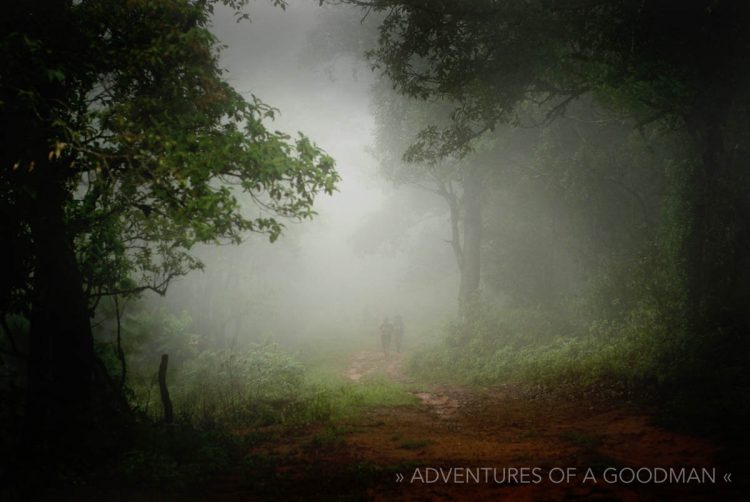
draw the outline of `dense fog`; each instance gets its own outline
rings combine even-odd
[[[253,6],[249,21],[237,21],[229,8],[218,8],[213,24],[217,37],[228,47],[220,53],[228,82],[244,94],[253,94],[280,112],[269,126],[294,136],[301,130],[334,158],[342,179],[334,196],[320,196],[315,203],[316,216],[310,221],[283,220],[286,227],[281,238],[272,244],[264,236],[250,236],[241,246],[203,246],[197,253],[206,267],[174,282],[164,300],[155,297],[148,301],[155,309],[165,305],[176,312],[188,310],[199,331],[216,340],[218,346],[269,339],[288,342],[311,337],[347,338],[378,346],[378,328],[384,317],[405,316],[415,333],[436,328],[456,312],[458,271],[447,241],[451,237],[447,208],[437,196],[409,186],[397,185],[381,176],[373,120],[375,77],[364,60],[365,45],[356,49],[344,45],[346,33],[373,38],[374,23],[359,25],[360,14],[352,8],[321,8],[309,2],[291,2],[285,11],[264,2]],[[246,211],[258,210],[249,199]]]
[[[12,500],[747,500],[750,327],[750,3],[738,1],[410,0],[79,0],[9,3],[0,17],[0,409],[0,498]]]

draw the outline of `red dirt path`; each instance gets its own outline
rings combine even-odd
[[[716,464],[717,447],[708,440],[668,431],[652,424],[650,416],[629,406],[612,402],[529,396],[511,387],[478,390],[449,386],[434,386],[414,392],[423,404],[418,408],[389,408],[372,410],[367,416],[364,426],[346,437],[346,445],[359,457],[380,465],[409,465],[400,474],[406,477],[400,483],[394,477],[391,486],[383,484],[372,487],[367,493],[375,499],[424,500],[463,500],[494,498],[510,500],[714,500],[743,499],[722,478],[726,472]],[[639,484],[607,483],[602,476],[607,467],[716,468],[716,483]],[[426,467],[443,468],[443,474],[450,468],[492,468],[501,473],[503,468],[540,468],[541,482],[495,484],[491,475],[488,483],[461,476],[434,483],[423,482]],[[399,371],[400,358],[388,361],[374,351],[353,357],[348,376],[383,372],[398,380],[405,380]],[[556,468],[575,468],[577,478],[555,485],[546,478],[560,472]],[[581,482],[589,467],[598,481]],[[624,469],[621,474],[626,477],[631,471]],[[473,482],[456,483],[468,479]]]
[[[488,389],[464,388],[456,386],[415,386],[401,372],[404,356],[392,353],[388,359],[376,351],[364,351],[352,357],[345,375],[355,383],[378,373],[410,386],[421,405],[370,409],[358,424],[336,435],[330,444],[320,444],[321,430],[300,431],[258,448],[259,458],[273,458],[275,481],[286,499],[455,500],[580,501],[745,500],[735,479],[725,483],[726,469],[717,463],[718,447],[710,441],[657,427],[648,414],[629,405],[612,401],[530,395],[510,386]],[[606,468],[622,469],[623,476],[640,467],[715,469],[716,483],[638,483],[608,482],[602,477]],[[510,468],[537,469],[538,477],[496,484],[493,473],[500,478]],[[240,494],[227,486],[226,500],[271,498],[274,483],[268,482],[267,491]],[[575,469],[576,475],[570,482],[552,483],[548,476],[560,473],[556,469]],[[449,478],[428,484],[427,468],[432,468],[431,475],[441,472]],[[479,483],[465,475],[465,468],[486,473]],[[589,467],[597,482],[581,480]]]

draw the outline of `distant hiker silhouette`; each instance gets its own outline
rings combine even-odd
[[[392,337],[393,337],[394,327],[387,317],[385,317],[383,322],[380,327],[381,339],[382,346],[383,350],[385,356],[388,356]]]
[[[402,317],[400,315],[396,315],[393,324],[393,333],[396,351],[400,354],[402,345],[404,333],[404,325]]]

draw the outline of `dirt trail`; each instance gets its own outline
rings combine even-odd
[[[370,487],[366,494],[376,500],[468,500],[494,498],[513,500],[742,500],[735,487],[721,479],[725,472],[716,462],[718,447],[706,440],[668,431],[652,424],[651,417],[637,409],[615,402],[529,396],[510,386],[490,389],[468,389],[455,386],[436,386],[412,387],[422,406],[370,410],[362,426],[345,436],[346,447],[356,458],[391,468],[392,479]],[[398,382],[409,383],[401,370],[405,358],[398,353],[386,358],[379,352],[363,351],[352,358],[346,375],[356,383],[369,375],[384,374]],[[661,475],[652,468],[673,468],[689,476],[691,468],[715,469],[715,482],[649,483],[627,482],[632,471],[643,467],[641,477]],[[554,483],[549,479],[570,468],[575,474],[568,482]],[[514,468],[530,473],[526,479],[511,476]],[[589,467],[594,478],[582,481]],[[429,482],[431,477],[442,476],[438,482]]]
[[[402,366],[405,360],[404,354],[393,352],[387,357],[381,352],[363,350],[352,357],[345,374],[346,377],[355,382],[359,382],[363,377],[372,376],[379,374],[385,375],[393,380],[402,382],[405,381],[402,370]]]
[[[488,388],[466,388],[448,385],[418,385],[408,380],[403,371],[406,356],[392,353],[387,359],[379,351],[363,351],[353,354],[344,375],[358,386],[377,374],[406,385],[418,400],[418,405],[371,408],[356,423],[330,428],[319,426],[295,430],[281,429],[276,437],[255,447],[243,468],[248,480],[232,477],[216,482],[208,493],[193,493],[179,500],[401,500],[626,501],[690,501],[747,500],[738,479],[728,484],[722,479],[727,471],[718,461],[719,448],[708,440],[673,432],[654,425],[648,413],[614,401],[532,395],[511,386]],[[626,479],[639,468],[649,468],[640,475],[655,475],[654,468],[673,469],[676,476],[685,475],[683,482],[643,483]],[[702,483],[687,480],[693,471],[700,475]],[[715,475],[715,482],[710,481],[700,467]],[[624,477],[620,479],[603,477],[606,472]],[[573,474],[567,481],[559,477],[567,472]],[[593,479],[583,480],[589,468]]]
[[[377,375],[384,375],[394,381],[401,383],[409,383],[403,372],[402,367],[406,359],[403,353],[391,353],[386,358],[382,352],[368,351],[362,351],[351,358],[349,366],[346,372],[346,377],[355,382],[359,382],[362,378]],[[460,405],[456,395],[452,396],[445,392],[441,392],[438,387],[434,386],[429,390],[411,392],[425,405],[433,410],[438,417],[447,418],[453,415],[458,409]],[[452,394],[456,394],[455,388]]]

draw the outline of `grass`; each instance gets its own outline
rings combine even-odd
[[[419,402],[404,385],[392,381],[383,376],[364,378],[355,384],[327,367],[318,367],[306,371],[303,383],[293,399],[284,402],[283,409],[267,409],[262,423],[248,423],[236,429],[237,433],[230,432],[233,428],[216,420],[210,428],[193,424],[186,419],[173,427],[168,433],[153,427],[144,427],[138,434],[137,444],[122,455],[112,474],[113,479],[120,479],[129,484],[144,486],[186,486],[205,479],[218,472],[230,472],[240,465],[243,472],[250,471],[254,473],[251,478],[256,479],[260,474],[272,476],[274,461],[261,455],[245,456],[251,446],[278,439],[271,431],[287,431],[302,425],[322,425],[323,429],[304,444],[304,448],[313,451],[329,451],[338,449],[343,445],[345,432],[359,420],[365,410],[372,407],[389,406],[415,406]],[[403,441],[402,448],[417,449],[427,445],[425,441]],[[367,477],[373,474],[367,467],[359,466],[354,474]],[[253,406],[253,402],[246,402],[244,406]],[[272,424],[274,427],[258,427]]]
[[[316,422],[322,421],[336,423],[357,421],[365,409],[373,407],[418,406],[419,400],[411,394],[406,386],[392,381],[382,376],[377,376],[370,378],[365,378],[356,383],[348,381],[340,375],[333,375],[323,372],[308,378],[307,387],[301,392],[301,398],[306,404],[306,409],[301,421]]]
[[[307,448],[313,450],[334,450],[340,447],[344,444],[344,430],[335,426],[327,426],[325,430],[313,436],[307,443]]]
[[[190,488],[221,473],[249,477],[248,482],[276,478],[275,460],[257,453],[257,447],[274,442],[296,430],[314,430],[318,432],[300,446],[311,452],[331,452],[343,447],[345,434],[358,423],[366,410],[373,407],[417,406],[419,402],[405,385],[394,382],[385,375],[368,376],[355,383],[344,377],[351,354],[362,349],[349,342],[338,344],[332,342],[318,345],[315,352],[299,359],[274,344],[258,344],[243,352],[217,351],[200,353],[174,367],[170,382],[177,422],[167,429],[162,425],[158,399],[153,397],[153,384],[146,379],[133,381],[133,403],[141,405],[142,414],[133,423],[128,439],[122,434],[113,434],[112,440],[117,450],[105,464],[83,469],[80,479],[96,478],[107,479],[109,483],[150,489],[159,487]],[[352,475],[366,478],[382,474],[379,467],[352,466]],[[342,473],[324,473],[338,480]],[[421,447],[420,443],[407,443],[405,447]],[[136,375],[139,368],[134,367],[131,375]]]
[[[442,342],[418,351],[409,362],[408,371],[422,381],[452,382],[471,385],[490,385],[510,383],[540,387],[583,391],[590,389],[627,393],[629,389],[642,388],[646,380],[653,380],[669,337],[659,323],[646,316],[624,324],[601,324],[586,326],[565,325],[565,329],[556,326],[552,319],[533,313],[500,310],[482,314],[468,321],[452,323],[445,328]]]

